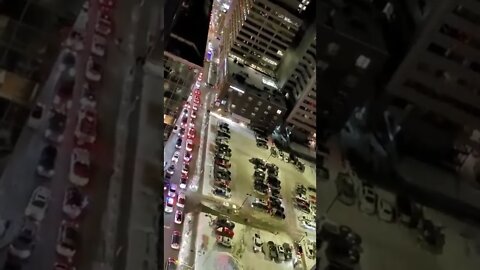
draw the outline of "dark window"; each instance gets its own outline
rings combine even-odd
[[[432,43],[428,46],[427,50],[431,52],[440,56],[445,56],[447,51],[446,49],[439,45],[434,43]]]

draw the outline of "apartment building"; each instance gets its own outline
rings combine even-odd
[[[296,138],[300,141],[314,140],[316,135],[316,41],[316,25],[312,23],[303,35],[303,38],[297,47],[289,49],[279,69],[279,84],[282,85],[282,92],[286,95],[289,108],[290,111],[286,120],[287,126],[291,127],[292,137]]]
[[[271,131],[278,125],[282,123],[287,110],[285,100],[283,94],[279,91],[274,78],[265,75],[241,63],[233,57],[229,59],[227,64],[228,76],[219,87],[220,91],[218,98],[225,101],[233,119],[253,127],[260,127],[265,130]]]
[[[260,0],[241,0],[237,1],[233,1],[229,11],[223,38],[223,50],[224,54],[223,59],[229,54],[241,59],[242,63],[270,76],[274,77],[285,52],[290,46],[302,24],[298,11],[292,4],[288,5],[282,1]]]
[[[333,4],[325,2],[319,3],[317,22],[317,57],[316,78],[319,89],[317,99],[317,124],[321,133],[316,135],[321,141],[340,131],[356,107],[361,106],[374,95],[377,90],[384,64],[389,55],[386,49],[382,33],[382,26],[372,6],[356,4],[359,2],[352,1],[347,4]]]
[[[479,78],[480,70],[480,35],[477,30],[480,25],[480,2],[475,0],[463,0],[459,1],[445,0],[436,2],[431,6],[430,15],[418,37],[388,85],[389,92],[396,97],[405,100],[413,105],[447,120],[456,127],[458,140],[462,140],[473,148],[479,149],[480,143],[477,135],[480,129],[480,82]]]

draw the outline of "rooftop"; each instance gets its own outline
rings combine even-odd
[[[176,16],[175,23],[172,28],[168,42],[165,47],[165,50],[190,62],[199,66],[203,66],[204,58],[206,47],[210,15],[212,4],[210,0],[196,0],[194,1],[188,1],[188,5],[182,5],[182,8]]]
[[[263,74],[249,67],[239,63],[235,63],[233,59],[229,58],[227,66],[228,66],[228,75],[230,79],[232,88],[237,91],[244,92],[248,92],[255,95],[260,98],[270,102],[273,102],[280,106],[284,107],[286,106],[284,97],[282,93],[278,89],[276,80],[273,78]]]

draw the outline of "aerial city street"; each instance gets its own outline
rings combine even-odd
[[[0,231],[0,270],[189,270],[194,269],[387,270],[474,270],[480,265],[480,148],[479,47],[480,3],[470,0],[374,0],[325,1],[295,0],[73,0],[32,1],[0,0]]]

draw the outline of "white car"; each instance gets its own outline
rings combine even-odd
[[[176,197],[177,185],[175,184],[171,184],[168,191],[168,196],[174,198]]]
[[[78,218],[81,214],[83,209],[87,206],[88,203],[86,198],[80,191],[77,187],[69,187],[65,192],[62,210],[70,219],[74,219]]]
[[[174,203],[174,199],[171,197],[167,197],[167,198],[165,202],[165,206],[164,211],[167,213],[172,213],[173,211]]]
[[[24,224],[15,240],[10,244],[9,249],[9,254],[14,256],[21,260],[27,260],[31,255],[35,245],[36,235],[37,237],[38,228],[37,224],[31,221],[27,220]],[[8,269],[6,267],[2,269]]]
[[[56,248],[56,252],[67,259],[69,263],[71,263],[76,253],[76,248],[78,244],[80,239],[78,229],[78,224],[72,222],[68,222],[63,220],[60,227],[57,240]]]
[[[172,163],[175,164],[178,162],[180,156],[180,152],[178,151],[176,151],[173,156],[172,159]]]
[[[47,188],[42,186],[38,186],[33,192],[27,207],[25,210],[25,216],[29,217],[38,222],[42,221],[45,215],[46,210],[48,206],[48,202],[51,195],[51,191]]]
[[[189,153],[190,152],[193,150],[193,141],[190,139],[188,139],[186,143],[186,149]]]
[[[316,229],[316,224],[314,220],[309,219],[305,219],[301,221],[301,225],[306,228],[310,230],[311,230],[315,231]]]
[[[98,21],[95,26],[95,32],[103,36],[108,36],[112,33],[112,29],[111,26],[101,21]]]
[[[183,208],[185,205],[185,203],[186,197],[184,193],[179,193],[178,196],[177,205],[176,203],[177,207]]]
[[[175,171],[175,165],[170,165],[167,169],[166,171],[168,173],[166,174],[173,175]]]
[[[86,74],[85,75],[88,80],[95,82],[99,82],[102,78],[102,73],[101,66],[97,63],[95,61],[92,56],[89,56],[87,63],[86,72]]]
[[[253,237],[253,251],[256,253],[260,251],[261,251],[263,245],[263,241],[261,239],[259,234],[257,233],[255,233]]]
[[[84,46],[84,37],[79,33],[75,31],[72,31],[68,38],[66,39],[64,43],[62,43],[63,46],[71,49],[75,51],[79,51],[83,50]]]
[[[75,136],[80,144],[87,143],[94,143],[96,139],[97,131],[96,133],[97,125],[96,112],[92,110],[81,109],[78,113],[78,120],[77,125],[75,129]]]
[[[46,113],[46,109],[44,104],[40,103],[37,103],[32,110],[28,121],[28,126],[35,129],[39,127],[45,118]]]
[[[188,162],[186,163],[190,162],[191,158],[192,158],[192,154],[190,152],[186,152],[184,156],[184,162]]]
[[[177,224],[181,224],[183,221],[183,212],[181,210],[176,210],[174,223],[175,222]]]
[[[192,107],[193,111],[197,111],[198,110],[198,106],[195,104],[193,104]]]
[[[360,191],[359,206],[360,210],[365,213],[369,214],[373,214],[376,212],[377,200],[377,195],[371,185],[364,183],[363,183]]]
[[[106,40],[104,36],[101,36],[97,34],[93,34],[93,39],[91,47],[91,52],[95,55],[101,57],[102,57],[105,55],[106,47]]]
[[[71,157],[69,178],[72,183],[78,186],[84,186],[89,183],[90,169],[90,153],[86,149],[75,147],[72,152]]]
[[[311,259],[314,259],[316,254],[315,255],[316,247],[316,243],[310,240],[306,243],[306,256]]]
[[[194,119],[198,116],[196,116],[196,111],[194,110],[191,114],[191,118]]]
[[[394,220],[394,210],[392,204],[391,204],[384,199],[379,199],[378,202],[378,215],[380,219],[384,221],[391,222]]]
[[[86,82],[83,87],[82,92],[82,96],[80,100],[80,104],[82,109],[95,109],[96,107],[97,102],[96,101],[96,96],[95,91],[91,88],[87,82]]]

